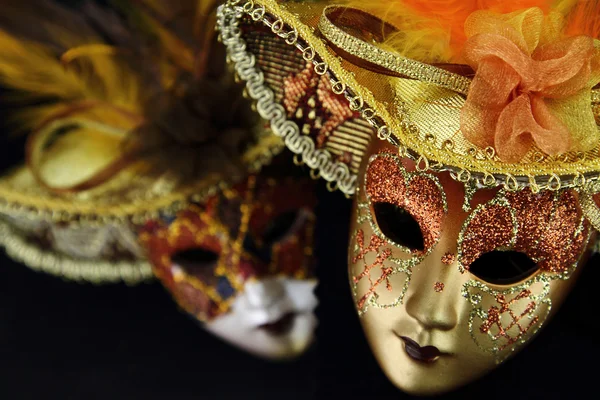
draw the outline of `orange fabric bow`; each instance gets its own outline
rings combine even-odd
[[[582,36],[560,39],[561,19],[555,15],[544,17],[541,9],[533,8],[522,12],[501,16],[486,12],[474,13],[465,26],[469,38],[465,47],[465,60],[476,72],[467,100],[461,112],[461,130],[468,140],[481,147],[493,146],[501,159],[508,162],[519,162],[534,145],[547,154],[554,155],[572,151],[586,151],[595,147],[600,140],[599,133],[590,104],[591,90],[600,80],[600,56],[592,38]]]

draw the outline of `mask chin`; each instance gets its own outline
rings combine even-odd
[[[315,281],[276,277],[249,281],[244,285],[244,289],[234,301],[229,312],[219,316],[204,324],[205,329],[230,344],[259,357],[275,360],[292,359],[302,354],[312,343],[317,322],[313,312],[318,303],[313,291],[316,285]]]

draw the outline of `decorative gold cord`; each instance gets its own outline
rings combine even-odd
[[[125,283],[129,285],[134,285],[153,279],[154,275],[150,264],[144,260],[128,262],[109,262],[105,260],[79,260],[50,251],[44,251],[27,241],[5,222],[0,221],[0,246],[4,247],[8,256],[19,262],[23,263],[34,271],[47,273],[68,280],[98,285],[102,284]]]
[[[304,59],[312,62],[318,74],[327,73],[330,79],[333,93],[343,94],[346,98],[378,132],[380,140],[387,140],[401,149],[402,153],[414,160],[428,160],[432,169],[436,171],[450,171],[452,176],[456,177],[468,172],[469,178],[478,188],[485,187],[502,186],[508,190],[519,190],[526,187],[533,181],[538,190],[558,190],[564,188],[582,188],[582,181],[588,182],[600,180],[600,159],[584,158],[575,165],[564,157],[538,161],[528,166],[502,163],[492,157],[475,157],[469,154],[459,153],[442,143],[440,148],[431,132],[424,133],[405,115],[390,112],[386,104],[376,99],[372,92],[358,82],[353,72],[348,71],[342,64],[341,58],[323,39],[324,33],[302,21],[296,13],[289,11],[285,5],[273,0],[230,0],[220,8],[218,26],[223,41],[229,48],[229,58],[249,87],[260,93],[266,92],[261,80],[261,73],[254,57],[246,48],[243,40],[242,17],[249,16],[254,21],[263,23],[292,47],[300,51]],[[277,106],[272,97],[265,95],[258,104],[268,105],[270,110]],[[329,173],[327,180],[346,184],[347,173],[342,178]],[[341,191],[350,196],[355,194],[356,187],[354,182]],[[326,170],[316,163],[306,163],[309,167],[315,169],[321,174]],[[296,141],[286,137],[286,143],[291,150]],[[306,152],[310,152],[315,143],[305,143]],[[279,116],[271,121],[280,123],[285,120]],[[434,140],[423,140],[423,135],[432,136]],[[596,90],[591,96],[600,98],[600,92]],[[372,71],[382,70],[387,67],[374,68],[370,67]],[[351,174],[348,183],[357,178]],[[368,32],[376,36],[378,32]],[[366,42],[370,46],[377,47]]]
[[[600,231],[600,208],[596,204],[591,194],[582,191],[580,194],[580,204],[582,211],[586,218],[596,230]]]
[[[332,14],[340,14],[349,8],[337,6],[327,6],[321,16],[318,27],[325,38],[334,45],[349,54],[360,59],[384,68],[406,77],[435,85],[452,90],[464,95],[468,93],[471,82],[471,79],[434,66],[403,57],[396,53],[381,48],[373,44],[369,43],[346,32],[329,19]],[[363,17],[373,20],[379,20],[378,18],[358,9],[349,9]],[[381,20],[379,24],[385,24]]]

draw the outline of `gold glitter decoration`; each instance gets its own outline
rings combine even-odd
[[[412,274],[412,269],[422,261],[424,257],[415,256],[405,260],[392,257],[392,244],[377,235],[372,235],[369,240],[369,244],[365,246],[364,230],[359,229],[353,234],[354,252],[352,260],[355,269],[362,265],[361,272],[351,277],[351,285],[359,316],[363,315],[370,307],[384,309],[396,307],[402,303],[410,282]],[[380,297],[378,290],[385,281],[385,288],[388,292],[399,291],[398,296],[390,303],[384,304],[379,302]],[[404,283],[400,289],[393,287],[390,281],[391,277],[397,274],[405,274]],[[369,220],[373,224],[368,204],[363,203],[362,210],[368,212],[366,217],[359,214],[358,221],[359,225]],[[369,288],[363,293],[358,293],[358,283],[366,278],[369,282]],[[372,263],[368,263],[366,259],[369,255],[376,258]],[[380,275],[374,279],[371,275],[375,271],[380,271]]]
[[[392,308],[402,304],[412,276],[412,269],[421,262],[431,251],[439,237],[442,219],[447,210],[445,191],[436,176],[424,173],[408,173],[397,155],[384,152],[371,157],[368,169],[372,172],[366,174],[363,182],[368,202],[358,202],[357,225],[368,223],[375,234],[371,236],[369,245],[365,246],[364,230],[358,228],[353,237],[354,247],[353,264],[362,263],[363,268],[358,274],[352,277],[352,289],[357,305],[359,315],[365,314],[369,306],[382,309]],[[430,232],[428,244],[423,252],[413,252],[409,249],[392,241],[383,234],[376,223],[371,206],[374,200],[370,195],[383,196],[382,201],[389,201],[397,205],[400,201],[415,213],[414,217],[420,224],[422,231]],[[378,291],[384,281],[387,292],[398,291],[398,296],[390,303],[380,303]],[[393,288],[389,279],[396,274],[406,274],[402,289]],[[358,283],[365,278],[369,280],[370,286],[365,293],[358,293]],[[400,259],[392,256],[394,248],[412,256],[407,259]],[[376,258],[370,265],[365,259],[372,252]],[[374,270],[381,270],[381,275],[374,278],[370,277]],[[421,206],[421,210],[417,210],[417,206]],[[386,169],[392,173],[386,174]]]
[[[453,253],[448,252],[444,254],[441,259],[441,262],[446,265],[450,265],[454,263],[456,260],[456,255]]]
[[[551,274],[542,272],[523,283],[503,290],[495,289],[480,281],[474,279],[464,284],[461,293],[473,308],[470,313],[468,325],[471,337],[480,349],[493,355],[498,363],[504,361],[510,354],[536,334],[543,325],[550,312],[552,303],[549,297],[551,281],[558,279],[568,279],[569,275]],[[521,311],[515,312],[518,305]],[[483,303],[490,304],[487,308]],[[504,316],[508,317],[506,322]]]
[[[550,312],[551,301],[548,297],[551,281],[557,279],[566,280],[577,267],[578,261],[591,237],[591,229],[578,206],[577,193],[571,190],[533,192],[528,189],[516,192],[500,190],[494,199],[478,206],[465,222],[458,239],[458,253],[459,266],[463,272],[479,253],[496,249],[522,251],[539,264],[540,272],[525,282],[503,290],[494,289],[485,283],[474,279],[463,286],[462,294],[473,307],[469,321],[469,329],[472,337],[480,349],[493,354],[498,362],[503,361],[513,351],[528,340],[540,329]],[[486,308],[481,305],[490,300],[494,303]]]
[[[463,211],[467,212],[471,210],[472,209],[471,204],[473,198],[477,190],[477,186],[473,181],[469,181],[464,183],[464,202],[462,207]]]
[[[364,247],[364,231],[358,230],[356,237],[356,245],[357,243],[359,253],[352,260],[353,264],[355,264],[360,260],[365,261],[365,267],[362,273],[353,278],[353,282],[357,283],[366,276],[369,279],[370,287],[367,292],[363,295],[357,303],[358,309],[363,309],[366,301],[376,290],[379,285],[385,281],[387,290],[392,291],[392,287],[390,282],[389,277],[394,270],[390,267],[384,267],[384,263],[391,255],[391,251],[389,248],[382,251],[379,248],[385,243],[376,236],[372,236],[368,247]],[[382,274],[374,283],[370,276],[371,270],[378,267],[381,268]],[[368,265],[365,260],[365,255],[371,252],[375,252],[377,255],[375,261]]]
[[[410,173],[403,167],[401,159],[393,154],[383,152],[372,157],[367,169],[365,185],[367,196],[371,204],[379,202],[390,203],[404,208],[419,224],[423,235],[425,252],[432,248],[441,235],[441,227],[444,216],[447,212],[447,205],[444,191],[438,179],[432,175],[420,173]]]
[[[436,282],[434,285],[434,288],[435,292],[439,293],[443,292],[443,291],[445,287],[444,283],[440,282]]]

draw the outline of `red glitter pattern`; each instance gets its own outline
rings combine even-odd
[[[507,341],[497,348],[501,351],[510,346],[518,342],[539,320],[539,316],[534,316],[536,305],[533,301],[527,304],[523,312],[517,315],[511,308],[514,304],[523,299],[529,298],[532,293],[528,290],[524,290],[509,302],[504,295],[497,295],[496,300],[501,307],[493,306],[488,309],[488,317],[480,327],[480,333],[488,334],[494,326],[498,329],[497,333],[492,335],[492,340],[496,341],[502,338]],[[510,322],[505,326],[502,324],[501,317],[504,313],[510,315]],[[532,317],[528,325],[524,327],[520,322],[526,317]],[[519,332],[513,336],[508,332],[516,326]]]
[[[463,234],[463,239],[461,244],[461,262],[464,268],[468,270],[471,264],[481,255],[499,248],[509,246],[513,237],[513,231],[512,220],[509,208],[507,206],[488,204],[472,218]]]
[[[537,262],[541,270],[558,273],[565,271],[577,262],[585,248],[591,227],[585,219],[582,223],[582,216],[576,192],[564,191],[558,194],[546,190],[536,195],[528,189],[517,192],[509,192],[504,194],[510,206],[487,204],[470,222],[464,232],[463,240],[460,246],[462,250],[461,264],[466,268],[481,255],[489,251],[508,246],[513,229],[508,206],[514,210],[517,222],[517,231],[516,242],[512,249],[526,254]]]
[[[445,284],[441,282],[437,282],[434,284],[434,288],[435,292],[439,293],[443,292],[444,288],[445,288]]]
[[[357,264],[361,260],[365,262],[365,269],[357,276],[353,277],[354,284],[366,277],[369,281],[370,286],[366,293],[358,300],[357,305],[361,310],[370,296],[374,294],[378,287],[384,282],[386,282],[386,287],[388,291],[392,291],[392,286],[389,277],[393,272],[392,267],[384,267],[384,262],[392,256],[391,248],[380,250],[383,245],[385,244],[383,240],[375,235],[371,236],[369,245],[365,247],[364,236],[363,230],[358,230],[356,236],[356,243],[359,248],[359,253],[352,259],[353,264]],[[381,268],[381,276],[374,282],[370,276],[371,271],[376,268]],[[364,258],[372,252],[377,254],[375,261],[369,265]]]
[[[444,200],[440,189],[434,180],[427,176],[405,172],[399,160],[387,157],[378,157],[371,162],[368,168],[366,176],[366,189],[371,203],[383,202],[393,204],[403,208],[419,223],[424,239],[425,253],[436,243],[440,236],[442,223],[445,213]]]
[[[516,249],[527,254],[538,262],[542,270],[553,272],[561,272],[567,269],[576,262],[584,250],[590,227],[589,223],[585,221],[581,233],[576,234],[581,222],[581,211],[578,206],[578,200],[574,191],[563,191],[556,199],[553,194],[534,195],[529,190],[517,193],[508,193],[507,197],[517,213],[519,224],[519,234]],[[527,234],[535,230],[530,227],[537,223],[536,234]]]
[[[456,260],[456,255],[453,253],[447,252],[449,253],[445,253],[441,258],[441,262],[446,265],[450,265],[454,263]]]

